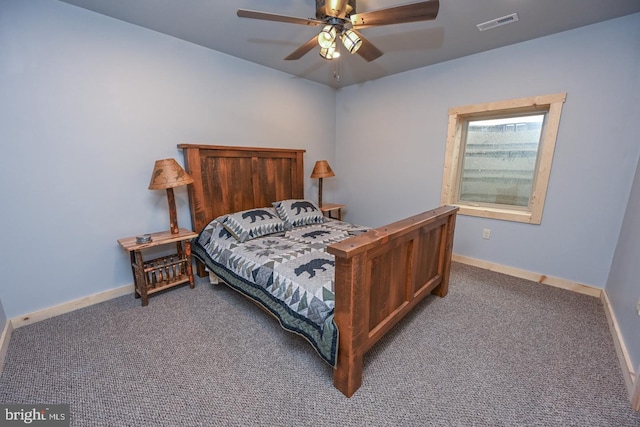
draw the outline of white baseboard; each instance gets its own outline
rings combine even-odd
[[[47,308],[25,315],[9,319],[5,323],[0,339],[0,375],[2,372],[6,356],[8,349],[11,336],[14,329],[59,315],[128,294],[133,294],[134,289],[134,285],[130,284],[117,288],[102,292]]]
[[[605,289],[601,297],[605,313],[614,342],[615,349],[622,369],[625,382],[630,398],[633,399],[634,395],[634,384],[636,381],[636,375],[632,364],[617,321],[607,294]]]
[[[574,282],[564,279],[552,277],[546,275],[517,268],[489,262],[469,257],[453,254],[451,260],[488,270],[497,272],[516,277],[536,282],[543,284],[568,290],[596,297],[601,297],[602,289]]]
[[[9,344],[10,340],[13,330],[13,326],[11,320],[6,320],[2,333],[0,336],[0,375],[2,372],[4,367],[4,363],[8,349]]]
[[[636,411],[640,412],[640,365],[637,370],[637,372],[635,380],[635,384],[631,399],[632,408]]]
[[[11,319],[11,323],[14,329],[30,324],[53,317],[108,300],[129,294],[133,295],[134,289],[134,285],[130,284],[121,287],[102,292],[50,307],[25,315],[17,317]]]

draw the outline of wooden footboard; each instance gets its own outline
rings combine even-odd
[[[334,373],[334,386],[349,398],[362,384],[363,354],[370,348],[421,300],[430,293],[443,297],[447,294],[456,215],[459,208],[444,206],[370,231],[366,233],[329,246],[327,251],[335,256],[336,267],[335,288],[336,299],[334,318],[339,331],[338,363]]]

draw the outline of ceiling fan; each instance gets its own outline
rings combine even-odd
[[[323,27],[320,33],[291,53],[285,60],[297,60],[313,49],[316,45],[320,45],[320,56],[328,60],[339,57],[340,53],[338,48],[337,39],[341,39],[343,45],[350,54],[356,53],[369,62],[381,57],[384,53],[377,48],[358,31],[364,28],[378,26],[432,20],[436,19],[439,9],[439,0],[431,0],[361,13],[356,13],[356,0],[315,0],[316,6],[316,18],[300,18],[264,12],[240,9],[236,12],[238,17]]]

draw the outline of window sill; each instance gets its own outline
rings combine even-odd
[[[461,204],[452,204],[460,208],[458,213],[464,215],[495,219],[518,222],[533,224],[540,224],[541,220],[535,218],[532,212],[528,211],[515,210],[502,208],[482,206],[473,206]]]

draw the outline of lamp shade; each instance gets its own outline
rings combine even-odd
[[[170,159],[156,160],[149,187],[150,190],[158,190],[172,188],[189,184],[194,182],[194,179],[184,171],[184,169],[172,158]]]
[[[315,163],[315,165],[310,178],[322,178],[331,177],[335,176],[335,175],[331,168],[326,160],[320,160]]]

